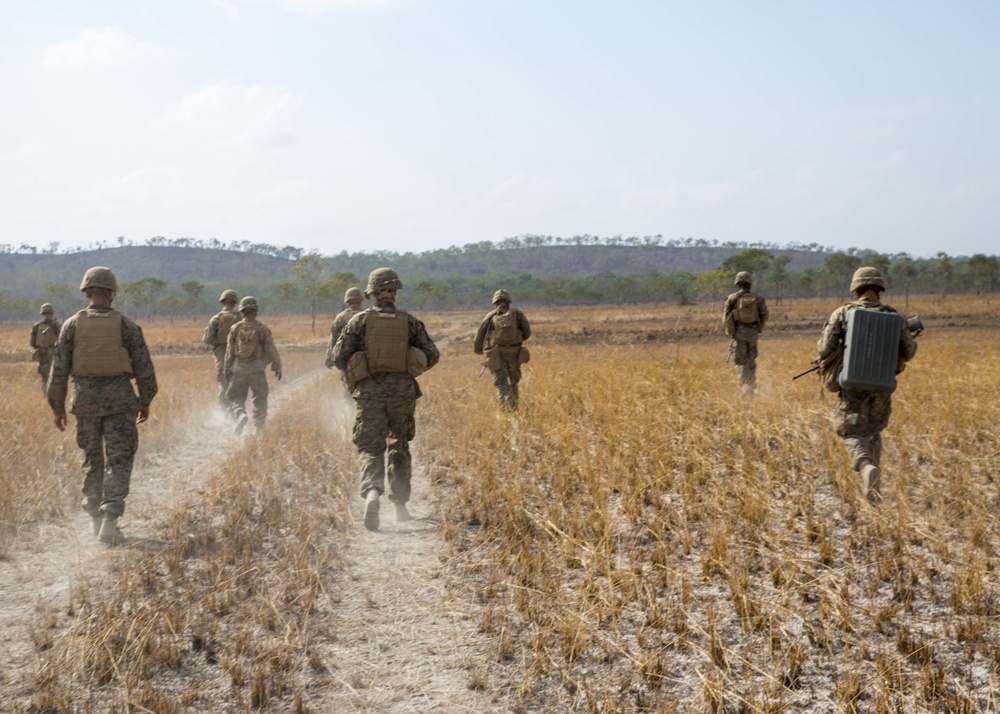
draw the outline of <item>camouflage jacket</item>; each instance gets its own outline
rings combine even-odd
[[[485,316],[477,331],[474,344],[474,352],[481,355],[485,346],[490,346],[490,336],[494,328],[493,323],[493,317],[498,314],[502,314],[499,309],[494,309]],[[523,312],[510,306],[509,310],[516,318],[518,330],[520,331],[522,340],[527,340],[531,335],[531,329],[528,321]]]
[[[74,391],[69,411],[78,416],[104,416],[127,413],[136,413],[141,409],[148,408],[158,390],[153,364],[140,327],[123,315],[121,324],[122,344],[130,356],[133,376],[121,375],[110,377],[73,377]],[[55,415],[66,414],[65,404],[72,368],[77,316],[75,315],[66,320],[60,331],[47,388],[48,401]],[[91,305],[89,309],[110,312],[114,308],[102,306]],[[130,382],[134,378],[138,391],[138,397]]]
[[[263,357],[241,358],[236,356],[236,327],[241,323],[236,323],[230,331],[227,342],[224,371],[228,374],[253,373],[263,373],[270,363],[273,372],[277,373],[282,371],[280,358],[270,329],[264,324],[254,319],[245,318],[240,322],[256,323],[261,332],[261,338],[263,346]]]
[[[211,318],[205,330],[203,337],[203,342],[214,346],[217,342],[219,326],[219,319],[222,312],[228,312],[238,315],[238,320],[243,318],[235,309],[221,311]]]
[[[378,372],[358,382],[352,395],[357,398],[394,400],[416,399],[421,396],[420,388],[415,378],[404,372]],[[375,306],[360,312],[351,319],[341,334],[333,349],[333,363],[339,369],[344,370],[351,356],[365,348],[365,325],[368,312],[375,310],[396,312],[396,307],[392,301],[380,301]],[[424,324],[411,314],[408,314],[409,324],[409,346],[418,348],[426,354],[429,369],[436,365],[440,358],[439,351],[427,333]]]
[[[335,317],[331,329],[331,334],[326,355],[326,364],[329,368],[334,366],[333,356],[334,348],[339,337],[351,319],[364,309],[359,306],[349,306]]]
[[[822,334],[817,344],[817,350],[820,358],[826,358],[843,345],[847,330],[847,314],[849,310],[858,308],[895,313],[897,311],[875,299],[859,299],[837,308],[830,316],[825,326]],[[906,363],[914,357],[917,349],[917,344],[905,321],[900,328],[899,347],[899,356],[897,372],[902,371]]]
[[[32,327],[30,338],[30,347],[34,349],[38,348],[37,339],[37,334],[40,327],[45,324],[50,324],[53,328],[57,336],[61,329],[61,324],[58,319],[54,319],[47,323],[45,320],[41,320],[35,323]]]

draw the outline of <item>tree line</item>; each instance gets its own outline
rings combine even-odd
[[[851,275],[860,265],[873,265],[886,275],[892,294],[901,296],[904,310],[911,293],[934,294],[942,302],[952,293],[992,294],[1000,285],[1000,259],[980,253],[969,257],[954,257],[942,251],[930,258],[915,258],[906,253],[889,254],[852,250],[829,252],[813,265],[794,267],[787,247],[777,250],[755,245],[730,254],[710,269],[696,272],[685,269],[579,272],[566,263],[553,269],[496,268],[485,272],[449,271],[448,265],[434,265],[435,272],[412,267],[400,272],[405,285],[400,304],[419,309],[487,307],[492,293],[500,286],[512,291],[516,302],[528,305],[557,305],[673,301],[683,304],[719,299],[733,290],[734,273],[743,270],[753,273],[755,290],[778,302],[785,298],[847,296]],[[397,266],[401,258],[385,253],[355,254],[351,260],[363,260],[364,269],[345,270],[336,256],[328,257],[315,253],[300,254],[285,276],[206,280],[193,278],[172,283],[152,275],[121,283],[117,305],[136,318],[159,316],[172,318],[202,316],[214,310],[218,293],[225,288],[235,288],[241,295],[252,294],[262,302],[262,313],[311,312],[315,324],[317,315],[338,312],[347,287],[363,287],[368,270],[385,265]],[[43,300],[56,304],[61,316],[78,309],[81,298],[75,286],[50,280],[42,285]],[[0,289],[0,318],[23,320],[37,314],[38,301]],[[493,266],[503,266],[505,260],[492,261]],[[522,245],[521,251],[538,250]]]

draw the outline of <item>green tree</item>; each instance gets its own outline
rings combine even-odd
[[[735,272],[746,271],[754,275],[756,280],[758,275],[762,277],[772,265],[774,257],[768,250],[760,248],[748,248],[723,260],[721,264],[720,269],[734,274],[730,280],[735,277]]]
[[[66,314],[70,304],[74,302],[74,296],[77,294],[72,287],[63,283],[58,283],[51,281],[44,281],[43,286],[47,302],[52,302],[56,310],[57,314]]]
[[[311,315],[311,328],[314,335],[316,331],[315,325],[318,305],[323,294],[324,277],[329,268],[330,263],[329,259],[323,258],[317,252],[312,252],[298,259],[292,269],[292,274],[301,286],[303,296],[309,300]]]
[[[137,314],[145,308],[145,314],[150,314],[155,303],[160,294],[168,287],[169,283],[156,277],[148,276],[132,282],[121,284],[120,289],[124,295],[127,308]]]
[[[901,285],[904,296],[904,309],[908,310],[909,306],[909,299],[911,287],[914,280],[918,274],[918,269],[910,255],[906,251],[896,255],[890,269],[890,273],[894,282]]]
[[[788,278],[788,273],[787,266],[791,260],[791,257],[787,255],[779,255],[772,260],[768,275],[774,283],[775,287],[775,304],[781,303],[783,289]]]
[[[994,256],[988,256],[984,254],[975,254],[968,259],[966,266],[978,294],[984,293],[988,296],[995,290],[1000,272],[1000,261]]]
[[[940,292],[940,303],[944,304],[945,299],[951,284],[952,274],[953,270],[951,257],[945,251],[939,251],[935,256],[938,262],[934,272],[937,279]]]
[[[854,272],[861,266],[861,257],[843,252],[835,252],[824,259],[823,266],[830,279],[834,291],[839,292],[849,285]]]

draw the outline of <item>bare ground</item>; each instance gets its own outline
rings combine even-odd
[[[430,486],[420,467],[419,439],[414,445],[413,521],[396,525],[391,505],[383,498],[382,529],[377,533],[365,532],[361,520],[362,500],[356,497],[351,505],[344,565],[327,576],[311,620],[317,624],[311,645],[319,660],[303,685],[304,697],[271,700],[268,711],[425,712],[499,712],[507,709],[482,692],[487,675],[473,669],[489,646],[475,624],[479,618],[446,563],[446,547],[440,538]],[[145,454],[141,445],[123,528],[131,540],[124,548],[108,549],[91,534],[90,520],[83,512],[55,513],[50,520],[22,525],[17,545],[0,566],[0,711],[40,711],[31,698],[39,679],[41,656],[71,626],[76,610],[74,592],[82,586],[110,593],[117,585],[115,563],[138,548],[152,556],[165,548],[169,523],[177,517],[164,504],[183,504],[204,484],[206,468],[218,454],[218,430],[229,428],[220,414],[210,414],[183,435],[183,441],[165,452]],[[313,373],[273,391],[271,413],[275,419],[296,394],[316,383]],[[250,711],[244,700],[224,702],[226,687],[216,687],[213,695],[204,684],[199,709],[210,696],[213,711]],[[344,530],[332,529],[320,537],[344,539]],[[62,474],[74,490],[79,474]]]

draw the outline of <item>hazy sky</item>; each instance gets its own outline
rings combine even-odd
[[[138,242],[155,235],[289,244],[326,253],[362,250],[418,251],[524,234],[659,235],[725,241],[813,242],[919,255],[999,253],[1000,197],[1000,4],[992,0],[704,0],[694,1],[477,0],[2,0],[0,21],[0,243],[71,246],[123,236]]]

